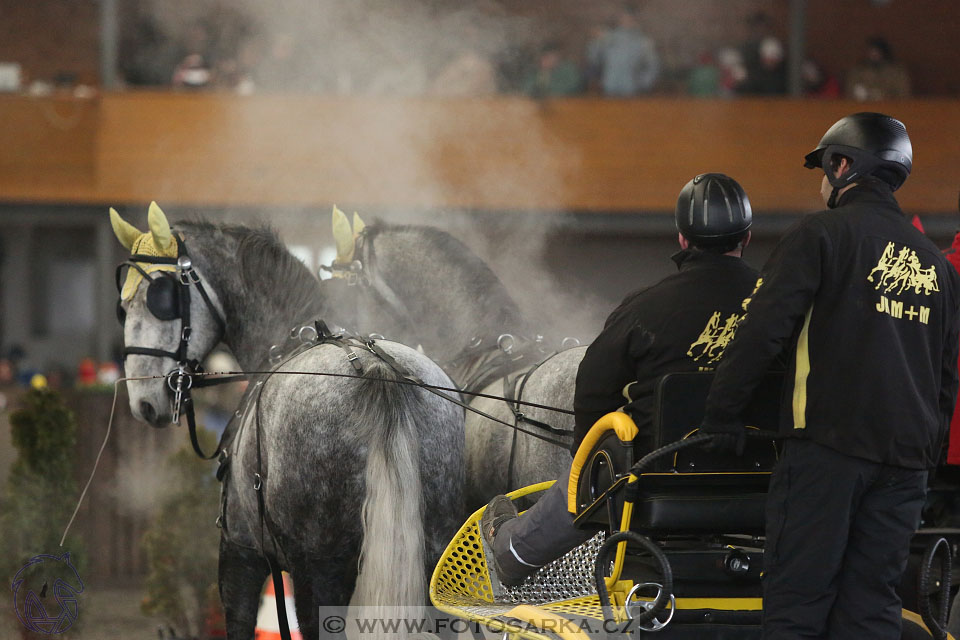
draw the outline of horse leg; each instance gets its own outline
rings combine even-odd
[[[309,571],[304,571],[296,567],[291,571],[294,587],[294,600],[298,624],[303,638],[319,638],[319,625],[318,616],[320,612],[314,602],[313,589],[313,583]]]
[[[345,628],[337,625],[347,620],[347,609],[355,583],[356,557],[345,565],[353,570],[336,571],[335,564],[315,561],[297,563],[292,571],[297,617],[303,638],[346,639]]]
[[[257,551],[233,545],[221,538],[219,557],[219,593],[224,610],[227,636],[228,640],[251,640],[254,636],[261,592],[265,578],[269,573],[269,567]]]

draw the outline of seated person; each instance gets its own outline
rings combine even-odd
[[[580,72],[575,63],[564,56],[561,46],[557,43],[548,43],[542,50],[538,59],[536,67],[530,71],[524,81],[522,89],[523,93],[535,98],[557,97],[575,95],[582,92],[582,81]]]
[[[846,81],[846,96],[859,101],[874,101],[907,98],[911,93],[911,85],[909,73],[905,65],[896,59],[887,40],[881,37],[873,37],[867,41],[866,57],[862,62],[849,71]]]
[[[680,192],[675,213],[681,251],[672,256],[680,271],[654,285],[630,294],[608,318],[604,328],[587,350],[578,370],[574,402],[575,418],[573,454],[595,422],[604,415],[621,407],[631,415],[638,427],[637,450],[650,449],[654,385],[666,373],[713,370],[744,314],[759,274],[740,258],[750,239],[752,212],[747,196],[736,181],[722,174],[710,173],[694,177]],[[572,515],[567,511],[568,471],[526,513],[519,517],[511,499],[501,495],[492,499],[481,519],[481,532],[493,553],[492,564],[502,584],[513,586],[544,565],[589,539],[594,533],[574,528]]]

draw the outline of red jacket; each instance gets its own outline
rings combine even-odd
[[[960,411],[955,410],[951,421],[949,437],[949,445],[947,459],[947,463],[953,465],[960,465]],[[960,232],[958,232],[955,237],[950,248],[944,251],[945,256],[950,263],[960,272]],[[960,401],[960,392],[958,392],[958,401]]]

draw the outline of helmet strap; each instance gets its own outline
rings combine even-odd
[[[827,207],[830,209],[837,207],[837,200],[838,194],[840,189],[838,187],[834,186],[831,192],[831,194],[827,202]]]

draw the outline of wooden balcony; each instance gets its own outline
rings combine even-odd
[[[679,189],[691,176],[704,171],[724,171],[741,181],[757,210],[794,213],[819,208],[819,176],[802,168],[802,159],[830,124],[848,112],[879,110],[904,120],[915,146],[914,173],[898,196],[904,208],[925,214],[956,213],[960,162],[960,101],[916,100],[874,105],[841,101],[648,99],[636,100],[570,99],[538,102],[514,97],[483,99],[401,99],[134,92],[104,94],[95,98],[0,96],[0,202],[119,204],[156,200],[168,204],[208,206],[327,206],[332,203],[359,208],[462,208],[482,210],[648,212],[672,210]]]

